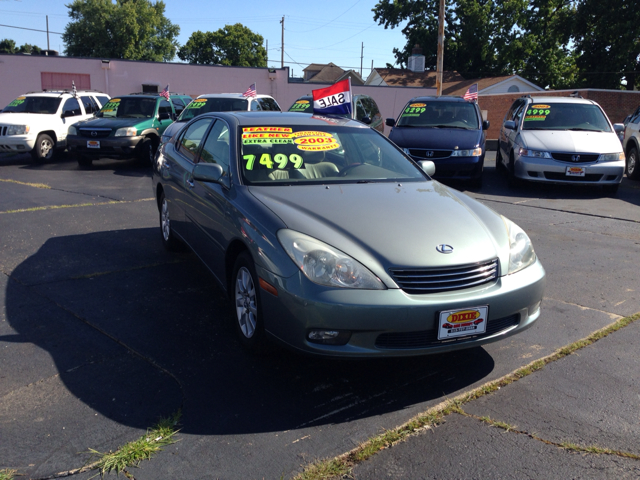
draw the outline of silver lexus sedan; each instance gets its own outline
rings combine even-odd
[[[231,299],[235,327],[242,345],[251,351],[260,351],[272,340],[302,352],[329,356],[358,357],[421,355],[473,347],[506,338],[531,326],[539,317],[546,275],[528,236],[519,226],[469,197],[430,178],[436,169],[431,161],[415,163],[385,137],[358,121],[296,113],[227,112],[204,114],[195,118],[157,152],[152,180],[157,201],[162,242],[169,251],[187,245],[202,260]]]

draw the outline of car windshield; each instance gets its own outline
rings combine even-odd
[[[185,122],[195,117],[204,113],[213,112],[238,111],[248,111],[248,100],[241,98],[200,98],[192,101],[179,116],[177,121],[183,121]]]
[[[553,103],[543,104],[531,104],[526,110],[523,122],[523,130],[563,130],[586,131],[611,132],[611,128],[603,112],[597,105],[589,104],[561,103]]]
[[[442,128],[469,129],[479,129],[479,121],[475,103],[468,102],[437,101],[416,101],[407,103],[398,121],[397,126],[402,127],[419,127]]]
[[[313,100],[303,98],[298,100],[290,107],[288,111],[292,112],[309,113],[313,113]]]
[[[426,181],[428,178],[419,167],[402,154],[390,141],[370,128],[359,128],[340,126],[274,126],[266,124],[253,127],[241,127],[238,137],[241,150],[241,167],[243,176],[247,184],[273,185],[294,184],[312,184]]]
[[[20,96],[14,100],[1,111],[4,113],[28,113],[51,114],[56,114],[62,98],[56,97],[30,96]]]
[[[156,98],[147,98],[125,97],[123,98],[112,98],[105,104],[97,115],[101,117],[136,118],[150,118],[155,114]]]

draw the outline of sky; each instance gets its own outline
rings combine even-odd
[[[361,63],[364,79],[371,72],[372,61],[375,68],[384,68],[387,63],[394,64],[393,48],[403,48],[406,42],[400,28],[386,29],[374,21],[372,11],[378,0],[323,0],[316,2],[301,0],[260,1],[254,0],[231,1],[191,0],[165,0],[165,16],[174,24],[180,26],[179,44],[184,45],[194,31],[215,31],[227,25],[240,23],[262,36],[268,49],[269,67],[281,67],[281,20],[284,15],[284,67],[289,66],[291,76],[302,77],[303,69],[311,63],[333,63],[345,69],[360,71]],[[61,35],[70,20],[67,5],[73,0],[0,0],[0,40],[7,38],[15,41],[18,47],[26,43],[47,49],[47,19],[48,15],[50,48],[64,54],[64,46]],[[181,62],[177,55],[173,61]]]

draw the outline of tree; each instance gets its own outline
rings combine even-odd
[[[187,42],[178,52],[179,58],[190,63],[211,65],[218,64],[233,66],[267,67],[267,51],[262,45],[264,40],[262,36],[253,32],[248,28],[239,23],[232,25],[228,25],[214,32],[205,32],[197,31],[193,33]]]
[[[575,35],[576,51],[578,56],[576,61],[580,71],[579,82],[581,86],[599,88],[622,89],[622,80],[626,81],[626,88],[631,90],[640,85],[640,34],[639,36],[640,12],[636,0],[579,0],[577,9]]]
[[[38,46],[27,44],[23,44],[20,48],[16,47],[15,41],[10,39],[4,39],[0,41],[0,53],[7,53],[12,54],[19,53],[30,54],[34,54],[39,55],[43,51]]]
[[[165,4],[159,0],[154,3],[148,0],[118,0],[114,3],[110,0],[74,0],[73,4],[67,5],[72,22],[68,24],[62,37],[66,47],[66,54],[70,56],[98,57],[153,61],[168,61],[174,59],[178,44],[176,39],[180,30],[179,26],[173,24],[164,16]]]

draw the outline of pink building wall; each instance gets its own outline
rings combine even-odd
[[[256,68],[216,66],[205,66],[175,63],[140,62],[121,60],[104,60],[98,59],[0,54],[0,109],[5,106],[18,96],[27,92],[42,90],[41,72],[90,74],[91,88],[114,96],[141,91],[143,84],[158,85],[160,91],[169,83],[171,91],[188,94],[194,98],[204,93],[243,93],[251,83],[256,83],[258,93],[271,95],[277,100],[283,110],[287,110],[298,97],[310,93],[312,89],[326,87],[322,84],[289,83],[289,68],[278,69]],[[383,118],[396,117],[410,98],[423,95],[435,95],[435,88],[361,86],[353,86],[353,94],[366,94],[374,98],[380,109]]]

